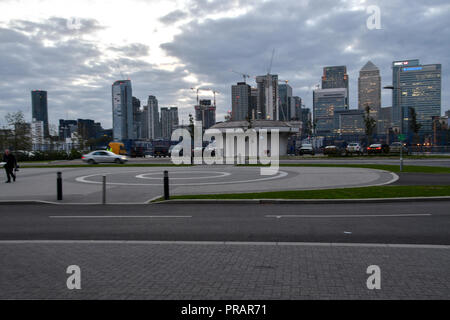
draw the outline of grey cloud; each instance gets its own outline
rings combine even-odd
[[[184,11],[180,10],[175,10],[164,16],[159,19],[162,23],[167,24],[172,24],[184,19],[188,17],[188,13]]]
[[[104,28],[105,27],[100,26],[96,20],[92,19],[84,19],[80,18],[68,19],[53,17],[41,22],[35,22],[23,20],[14,20],[9,24],[9,28],[19,31],[35,35],[41,38],[51,40],[58,40],[63,36],[76,36],[93,33]]]
[[[117,47],[110,47],[109,50],[110,50],[122,53],[124,56],[133,57],[140,57],[147,56],[149,53],[149,47],[146,45],[138,43],[134,43],[129,45]]]
[[[233,18],[225,18],[217,20],[193,21],[183,26],[182,33],[176,36],[174,40],[161,46],[168,54],[178,58],[186,65],[188,70],[198,75],[200,79],[212,83],[224,92],[220,99],[222,113],[229,109],[231,84],[241,80],[238,75],[228,72],[232,69],[255,75],[266,73],[272,49],[276,48],[272,72],[279,74],[281,78],[289,80],[296,94],[304,98],[308,107],[312,105],[312,92],[301,89],[319,83],[323,67],[329,65],[347,65],[350,78],[351,107],[357,107],[357,81],[359,69],[370,59],[381,69],[384,84],[391,81],[391,62],[398,59],[419,58],[422,63],[443,63],[443,110],[447,110],[450,97],[445,87],[448,80],[446,69],[450,61],[447,53],[450,45],[441,40],[450,38],[450,30],[446,22],[450,17],[449,10],[440,10],[438,18],[423,14],[431,7],[444,8],[446,1],[432,1],[426,4],[407,2],[380,3],[382,26],[382,30],[369,30],[366,26],[366,21],[369,16],[365,10],[350,10],[346,2],[327,1],[285,1],[282,6],[276,1],[261,3],[244,15]],[[390,97],[387,92],[383,94],[383,106],[390,106]],[[353,46],[353,50],[346,50]]]
[[[52,123],[69,112],[69,116],[94,119],[102,122],[106,128],[111,125],[111,84],[120,77],[119,64],[124,75],[132,79],[133,93],[144,105],[149,94],[157,95],[161,106],[176,105],[182,89],[186,95],[191,84],[184,81],[185,69],[196,74],[202,82],[211,82],[213,87],[221,92],[218,98],[218,118],[230,109],[230,97],[231,85],[242,80],[240,76],[229,71],[231,69],[244,72],[255,76],[266,73],[272,50],[276,48],[272,71],[289,80],[295,94],[304,98],[307,106],[311,108],[312,92],[303,88],[319,83],[325,65],[347,65],[350,78],[351,107],[357,106],[357,84],[358,70],[370,59],[380,68],[384,85],[391,81],[391,61],[400,59],[419,58],[422,63],[443,63],[443,111],[449,108],[448,73],[450,44],[446,41],[450,36],[448,0],[431,0],[425,4],[407,1],[380,2],[382,30],[368,30],[366,26],[367,13],[363,10],[351,11],[347,2],[334,0],[310,1],[285,0],[281,6],[279,1],[214,1],[198,0],[189,2],[183,12],[189,12],[189,22],[183,25],[174,40],[161,46],[168,54],[179,59],[185,66],[172,72],[163,70],[141,59],[148,54],[148,47],[139,43],[106,49],[119,53],[120,58],[113,61],[105,59],[104,51],[97,44],[83,39],[85,35],[94,33],[102,28],[95,20],[84,19],[79,30],[66,29],[67,20],[55,17],[41,22],[13,21],[5,28],[0,28],[0,72],[3,81],[0,87],[0,119],[9,111],[19,109],[30,112],[30,90],[43,89],[49,92],[49,113]],[[199,20],[211,14],[240,7],[250,6],[251,10],[239,17]],[[189,93],[189,101],[182,105],[184,115],[193,111],[194,95]],[[390,94],[386,91],[383,95],[383,106],[390,105]],[[45,46],[43,40],[52,40],[55,46]],[[353,44],[353,52],[345,49]],[[433,14],[424,14],[432,9]]]
[[[4,124],[4,116],[7,112],[23,110],[29,119],[31,115],[30,91],[34,89],[48,90],[49,115],[51,123],[56,123],[59,118],[91,118],[102,122],[105,128],[111,126],[111,84],[120,77],[119,65],[126,76],[132,79],[134,95],[144,101],[149,94],[157,94],[162,104],[177,101],[176,90],[187,86],[181,79],[185,74],[181,68],[171,72],[158,70],[155,66],[139,58],[148,54],[148,46],[139,43],[107,49],[122,53],[120,59],[110,60],[104,59],[104,49],[100,48],[97,43],[83,40],[82,34],[76,34],[72,37],[64,38],[68,30],[55,27],[55,21],[61,21],[53,18],[39,23],[11,22],[9,29],[0,28],[0,74],[2,74],[2,86],[0,86],[0,124]],[[47,47],[44,42],[50,38],[55,44]],[[82,29],[81,33],[88,34],[87,29]],[[96,32],[97,26],[90,31]]]

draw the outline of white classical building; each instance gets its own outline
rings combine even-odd
[[[269,120],[254,120],[249,123],[248,121],[232,121],[219,123],[210,128],[219,130],[222,134],[224,138],[223,145],[224,149],[223,151],[225,156],[230,156],[231,154],[238,155],[238,145],[237,141],[245,141],[245,156],[248,156],[252,146],[258,146],[258,154],[262,154],[259,149],[261,145],[264,146],[263,155],[269,155],[274,153],[271,151],[273,130],[277,130],[279,138],[279,155],[282,156],[287,154],[288,137],[298,133],[302,130],[297,126],[293,126],[286,122]],[[226,134],[234,130],[235,139],[226,139]],[[263,132],[267,132],[267,142],[261,141],[265,138]],[[258,141],[252,140],[256,138],[260,140]],[[233,146],[234,150],[230,150]]]

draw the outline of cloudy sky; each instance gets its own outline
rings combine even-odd
[[[0,124],[4,124],[4,114],[21,109],[31,119],[31,89],[48,90],[50,123],[56,124],[59,118],[90,118],[101,122],[105,128],[111,127],[111,83],[123,77],[132,79],[133,94],[145,104],[149,94],[157,96],[160,106],[179,106],[182,119],[192,112],[196,94],[189,88],[201,86],[213,88],[221,93],[218,97],[218,120],[222,120],[226,112],[231,109],[230,86],[242,78],[229,70],[240,71],[254,76],[266,74],[272,52],[275,47],[272,72],[289,81],[295,94],[302,97],[307,107],[312,106],[312,90],[320,81],[323,66],[346,64],[350,78],[350,94],[351,108],[357,108],[357,81],[359,69],[370,59],[381,69],[383,86],[391,83],[391,61],[418,58],[423,64],[441,63],[443,69],[442,94],[442,112],[450,108],[448,67],[450,62],[450,3],[446,0],[378,0],[282,0],[121,0],[82,0],[72,1],[50,0],[0,0],[0,74],[2,81],[0,88]],[[366,9],[371,6],[378,6],[381,14],[381,29],[368,28],[367,21],[371,14]],[[383,92],[383,106],[391,106],[390,92]]]

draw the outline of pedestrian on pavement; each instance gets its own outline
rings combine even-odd
[[[14,170],[17,170],[17,162],[15,156],[9,151],[11,150],[6,149],[4,154],[3,157],[4,167],[6,172],[7,178],[6,184],[11,182],[11,177],[12,177],[14,182],[16,179],[16,175],[14,174]]]

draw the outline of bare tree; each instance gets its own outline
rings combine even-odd
[[[8,126],[11,130],[11,136],[8,142],[14,151],[23,150],[31,150],[31,129],[30,124],[25,121],[24,115],[22,111],[16,111],[18,112],[8,113],[5,117]]]
[[[364,122],[365,126],[365,132],[367,139],[367,144],[369,145],[371,144],[371,140],[376,126],[376,121],[370,114],[370,109],[371,111],[370,105],[366,103],[365,106]]]

